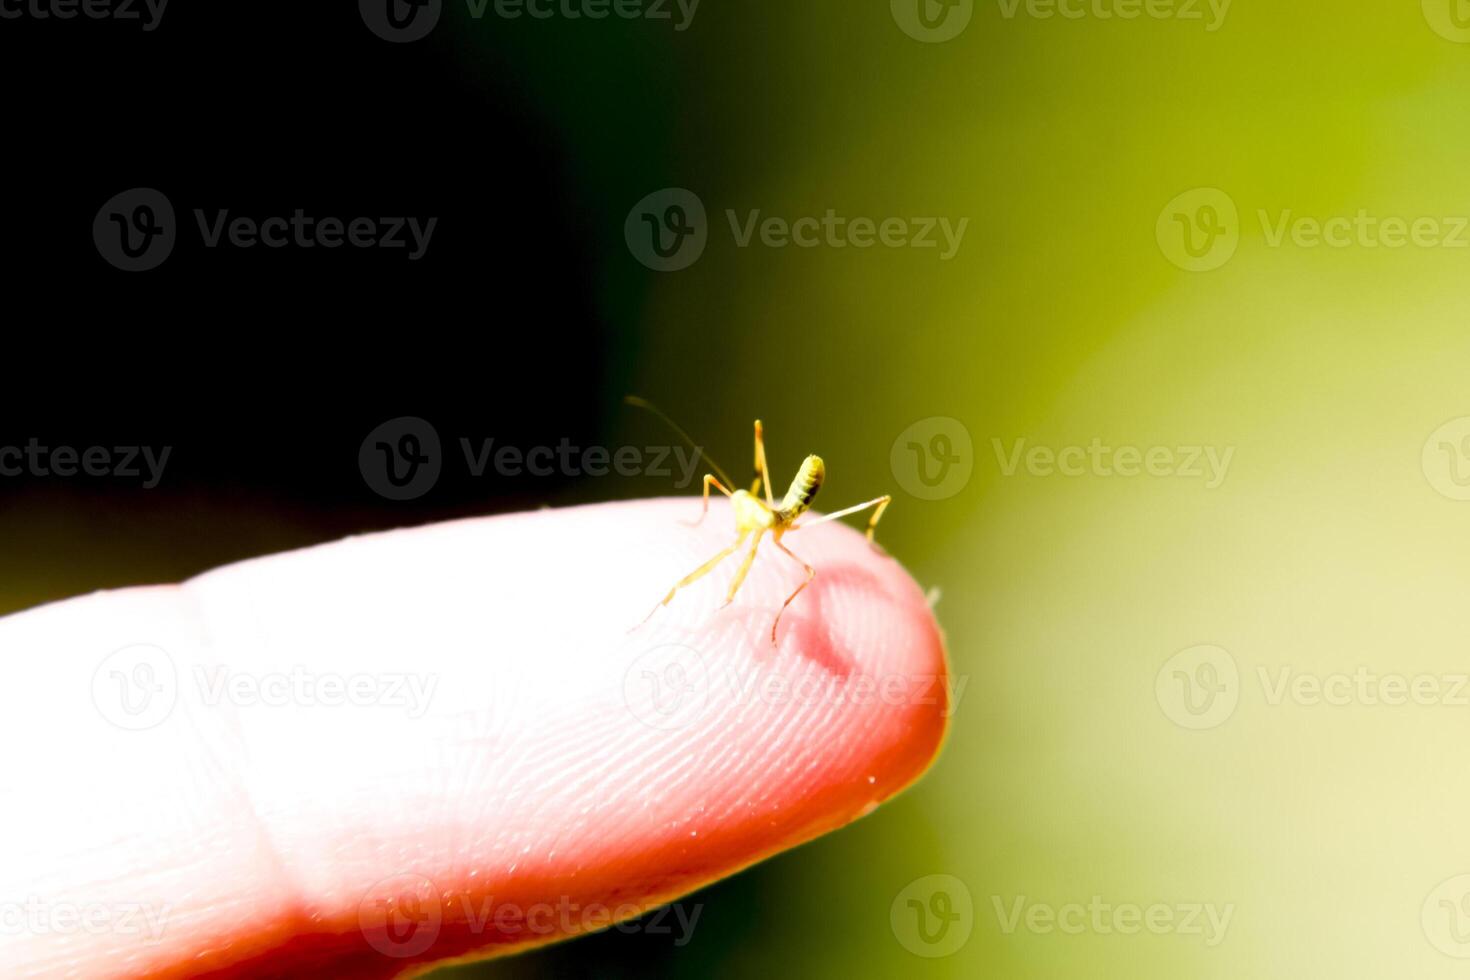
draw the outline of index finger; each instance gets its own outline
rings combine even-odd
[[[913,781],[936,755],[951,701],[940,631],[919,589],[898,564],[844,525],[827,524],[787,539],[819,574],[783,619],[779,646],[770,645],[770,620],[805,573],[777,550],[763,551],[735,603],[723,609],[725,569],[686,590],[642,628],[632,628],[675,580],[730,542],[723,509],[696,532],[682,525],[691,502],[663,500],[527,513],[373,535],[225,567],[178,586],[99,594],[0,619],[0,651],[23,675],[5,696],[7,728],[65,733],[32,752],[27,800],[0,866],[0,892],[36,894],[43,903],[86,902],[170,910],[153,942],[116,930],[97,935],[32,934],[10,939],[6,960],[44,970],[64,962],[92,975],[312,972],[390,975],[412,965],[519,950],[612,924],[854,820]],[[97,680],[112,651],[133,651],[112,667],[135,667],[139,649],[172,703],[154,723],[139,729],[120,699],[140,697],[137,672]]]

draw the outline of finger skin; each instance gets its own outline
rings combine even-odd
[[[733,558],[635,628],[672,584],[734,539],[728,504],[719,500],[698,530],[685,525],[700,505],[684,498],[533,512],[370,535],[221,568],[180,585],[95,594],[0,619],[0,652],[12,681],[0,695],[0,723],[13,744],[27,746],[1,799],[13,828],[0,850],[0,895],[34,898],[43,926],[0,927],[0,955],[10,976],[389,976],[447,959],[497,955],[605,927],[854,820],[914,781],[939,752],[951,706],[942,635],[918,587],[896,561],[838,522],[788,534],[784,543],[819,572],[782,618],[778,646],[770,644],[771,620],[805,575],[798,563],[765,544],[735,602],[721,609]],[[62,908],[94,916],[100,928],[68,927]],[[130,715],[148,684],[153,714]],[[139,648],[154,672],[137,674]]]

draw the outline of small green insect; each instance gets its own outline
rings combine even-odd
[[[817,574],[816,569],[782,544],[784,535],[874,508],[865,535],[873,542],[876,527],[892,498],[889,494],[801,524],[794,523],[810,508],[825,479],[825,464],[819,456],[807,455],[779,505],[774,498],[767,465],[761,420],[754,421],[754,480],[750,489],[730,490],[735,482],[693,442],[686,432],[648,401],[630,395],[624,401],[657,415],[705,458],[716,472],[703,478],[703,507],[700,518],[689,526],[698,526],[708,514],[712,486],[732,500],[737,536],[733,543],[677,582],[646,617],[644,623],[672,601],[678,591],[705,576],[744,545],[747,539],[754,535],[727,592],[726,607],[733,601],[754,562],[761,541],[768,532],[775,547],[802,566],[807,577],[784,602],[773,623],[770,639],[775,646],[780,617]]]

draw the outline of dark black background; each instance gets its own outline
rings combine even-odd
[[[450,30],[409,45],[388,45],[365,29],[355,3],[231,4],[172,2],[156,30],[117,20],[0,20],[6,186],[0,231],[6,334],[0,384],[0,446],[171,446],[166,479],[152,490],[129,478],[0,478],[0,612],[96,589],[179,579],[227,561],[362,531],[535,506],[566,488],[570,476],[479,480],[452,464],[431,493],[409,503],[384,500],[366,484],[357,462],[364,436],[388,419],[411,414],[432,422],[452,455],[460,435],[528,446],[599,442],[622,393],[617,368],[637,352],[598,314],[596,230],[569,173],[562,138],[527,108],[514,78],[489,54],[467,73]],[[410,263],[403,250],[204,248],[194,222],[194,207],[262,219],[303,209],[315,218],[413,216],[439,219],[426,257]],[[107,264],[94,245],[91,224],[106,200],[135,186],[159,189],[175,207],[179,242],[159,269],[129,274]],[[669,935],[608,933],[485,968],[499,975],[648,976],[675,954]],[[733,895],[723,918],[749,919],[755,882],[722,886]],[[668,491],[654,480],[624,493]],[[705,934],[738,937],[730,921]]]
[[[407,505],[384,501],[367,488],[357,468],[357,446],[378,423],[403,414],[428,418],[446,439],[492,436],[523,445],[594,442],[616,399],[610,326],[599,318],[591,291],[598,274],[589,219],[568,176],[561,141],[519,98],[491,54],[467,74],[446,28],[415,44],[389,45],[366,30],[355,3],[217,4],[173,1],[156,30],[117,20],[0,20],[7,182],[0,246],[3,250],[7,360],[0,389],[0,445],[166,444],[175,447],[165,484],[147,493],[121,482],[0,479],[0,504],[11,516],[37,499],[100,498],[110,510],[147,519],[201,504],[267,506],[286,512],[308,538],[533,504],[556,489],[545,480],[485,482],[451,467],[432,495]],[[301,209],[317,217],[438,217],[428,254],[412,263],[401,249],[204,248],[192,212],[195,207],[260,219]],[[126,274],[105,262],[92,242],[92,220],[109,197],[133,187],[157,187],[175,206],[180,239],[168,261],[153,271]]]

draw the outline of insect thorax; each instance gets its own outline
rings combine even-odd
[[[763,501],[742,489],[734,492],[731,498],[737,529],[741,531],[755,530],[774,527],[776,520],[775,516]]]

